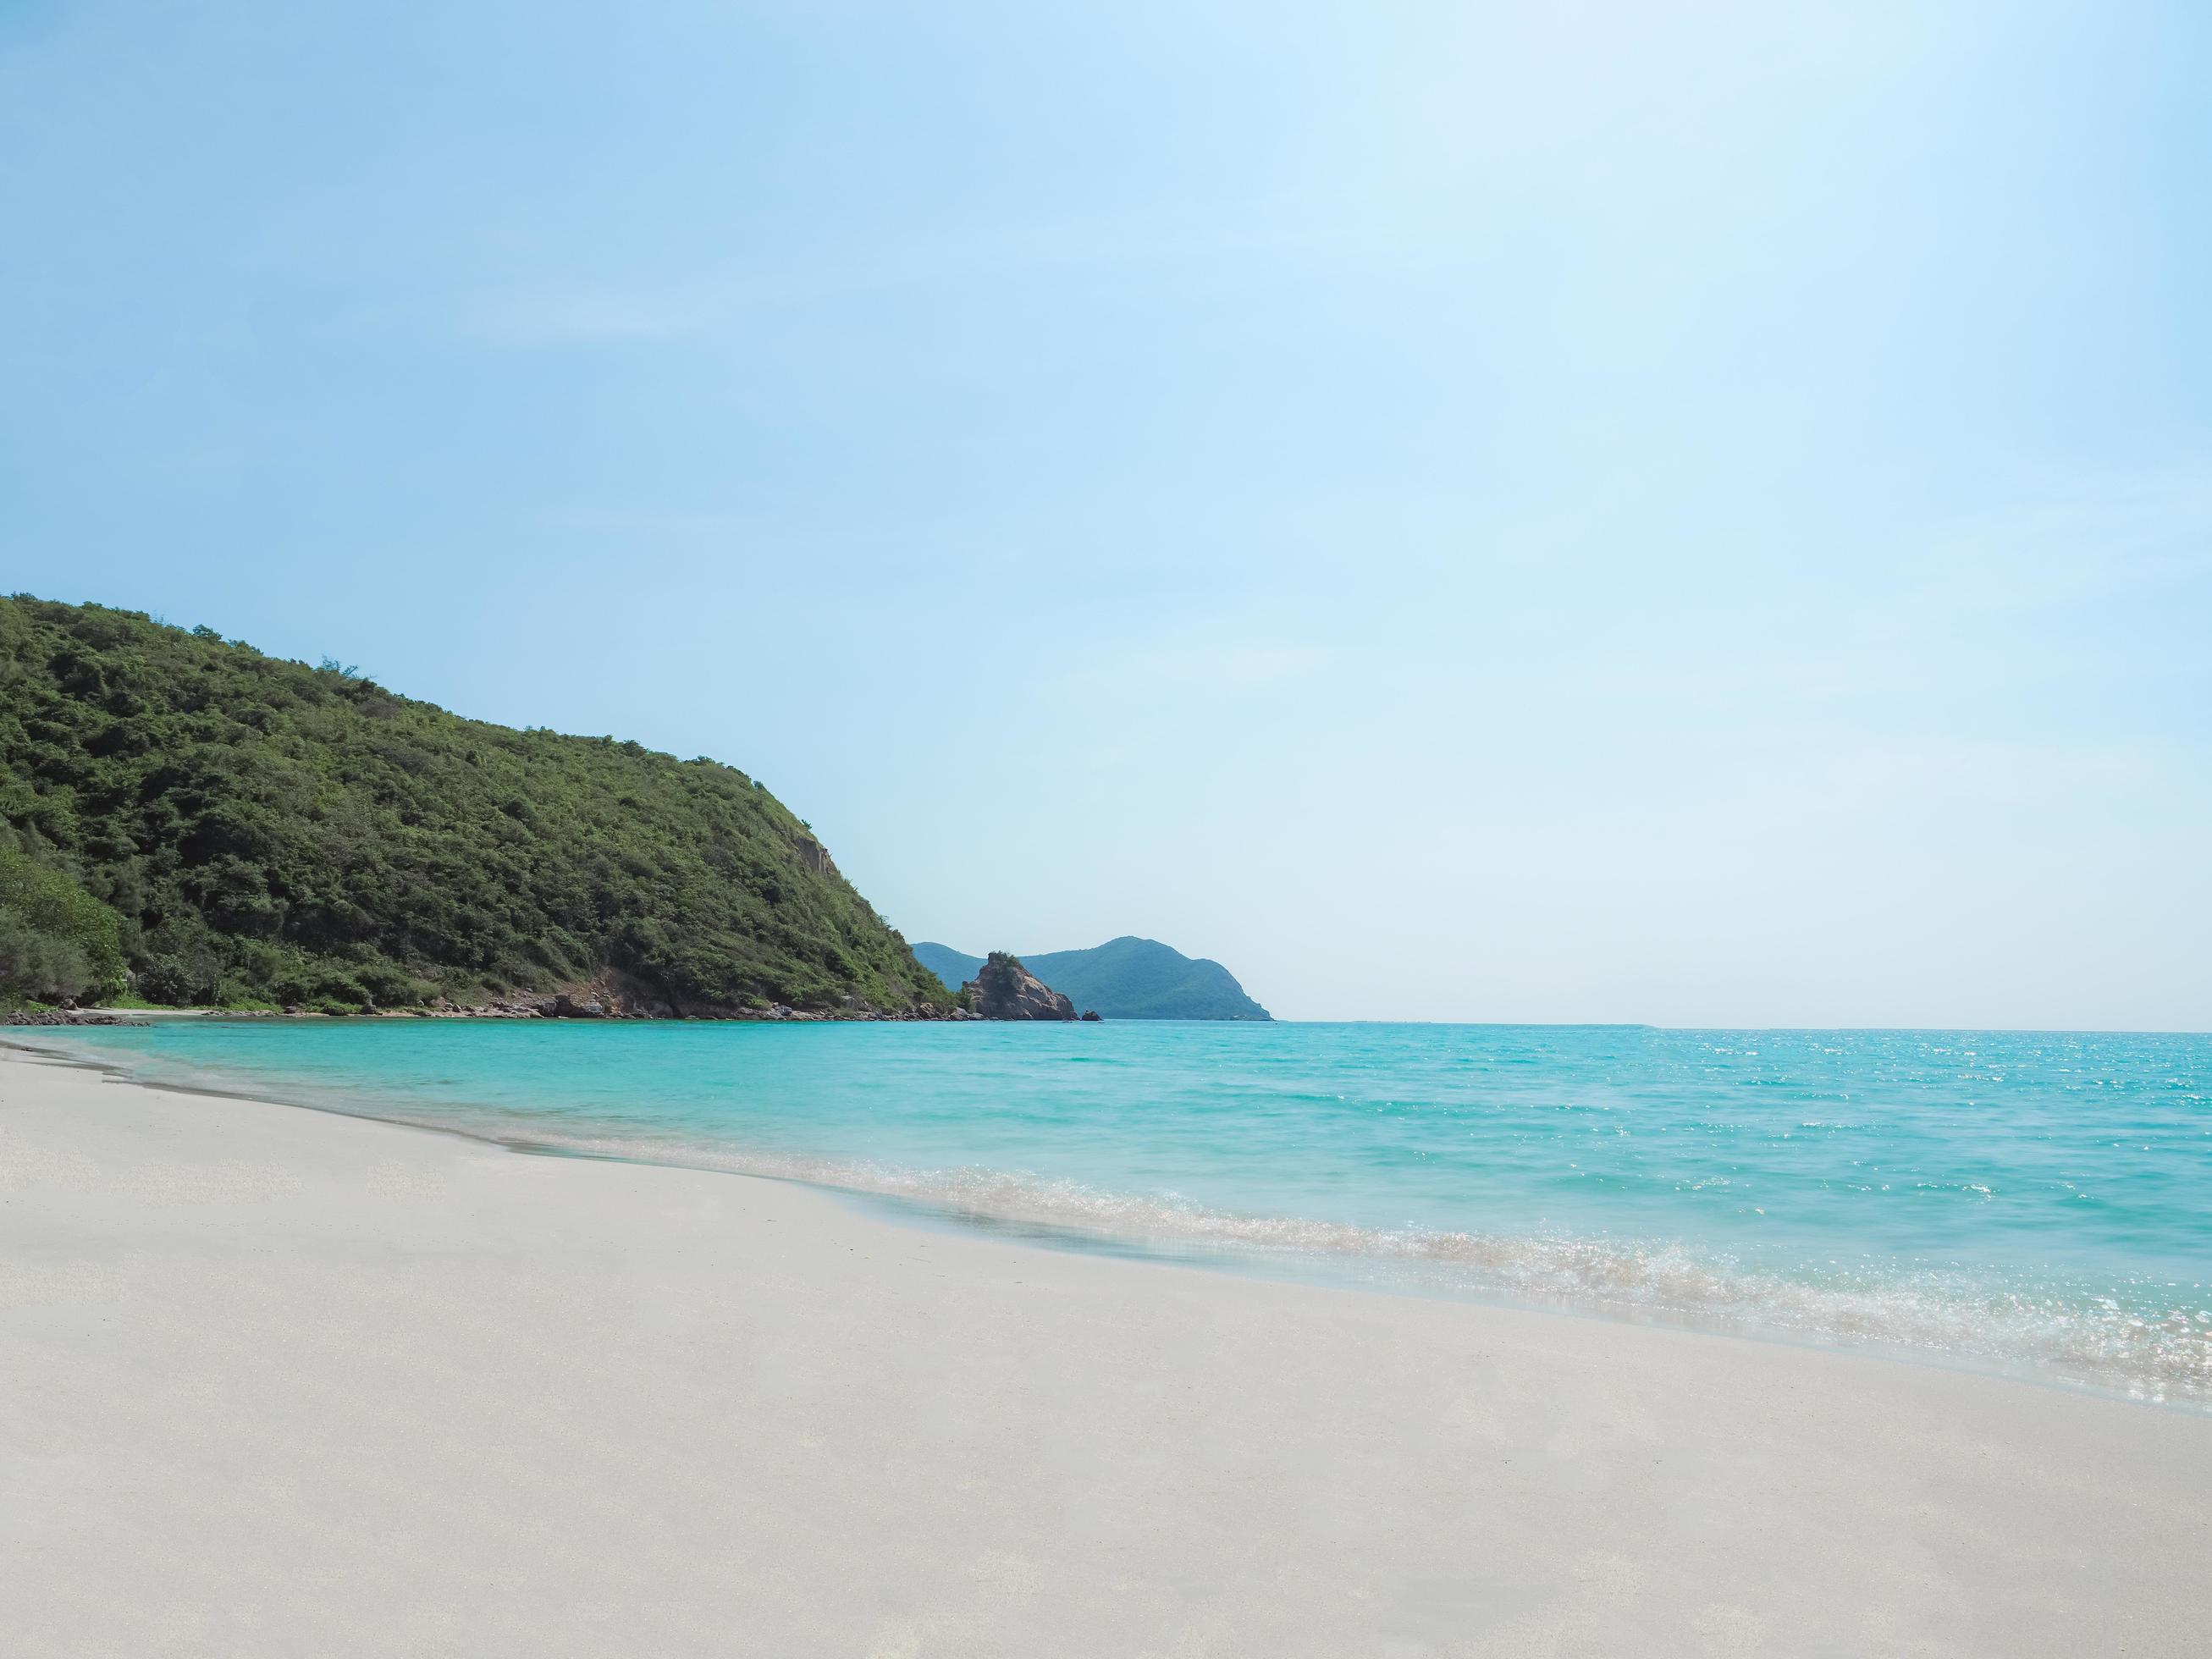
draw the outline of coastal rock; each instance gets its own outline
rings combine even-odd
[[[0,1011],[0,1025],[40,1027],[80,1026],[144,1026],[150,1021],[100,1010],[81,1010],[71,1008],[55,1009]]]
[[[1096,1010],[1085,1010],[1081,1016],[1082,1020],[1087,1022],[1097,1022],[1101,1021],[1101,1017]]]
[[[983,1019],[1074,1021],[1078,1017],[1071,1000],[1045,986],[1011,954],[994,951],[964,989],[974,1013]]]

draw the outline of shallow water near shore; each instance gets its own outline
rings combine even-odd
[[[1266,1270],[1907,1352],[2200,1409],[2212,1407],[2212,1036],[2189,1035],[1667,1030],[1620,1028],[1109,1023],[1092,1025],[775,1024],[196,1019],[24,1034],[31,1045],[118,1066],[130,1075],[441,1127],[531,1147],[795,1177],[1084,1247],[1229,1261]]]

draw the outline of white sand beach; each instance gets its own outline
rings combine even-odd
[[[900,1226],[823,1191],[726,1175],[531,1157],[451,1136],[274,1105],[157,1091],[5,1050],[0,1073],[0,1650],[24,1656],[302,1655],[1227,1656],[2202,1654],[2212,1638],[2212,1418],[1877,1358],[1548,1314],[1292,1285]]]

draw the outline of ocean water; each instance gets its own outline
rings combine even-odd
[[[1674,1030],[1351,1024],[701,1024],[201,1019],[24,1036],[143,1076],[456,1129],[522,1146],[793,1177],[897,1201],[910,1212],[1022,1230],[1079,1248],[1162,1252],[1227,1266],[1896,1352],[2212,1410],[2212,1036]]]

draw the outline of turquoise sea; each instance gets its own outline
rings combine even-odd
[[[793,1177],[891,1200],[908,1215],[1014,1228],[1079,1248],[1159,1252],[1240,1267],[1909,1352],[2203,1409],[2212,1406],[2212,1036],[1340,1024],[702,1024],[197,1019],[22,1036],[147,1077],[458,1129],[520,1145]]]

